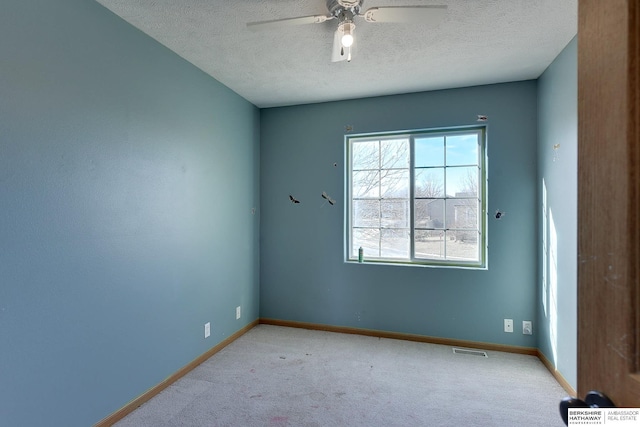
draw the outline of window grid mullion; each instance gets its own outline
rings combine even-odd
[[[443,152],[444,156],[444,195],[443,203],[444,209],[443,244],[444,254],[443,259],[446,260],[448,259],[447,254],[447,231],[449,227],[448,217],[447,196],[447,141],[447,137],[445,134],[444,139],[444,148]]]
[[[411,135],[409,143],[410,154],[409,173],[409,225],[410,247],[409,256],[411,261],[416,261],[415,252],[415,202],[414,204],[415,190],[414,186],[415,184],[415,136]]]
[[[378,257],[382,257],[382,175],[382,140],[378,140],[378,172],[379,176],[378,183],[379,188],[378,199]]]

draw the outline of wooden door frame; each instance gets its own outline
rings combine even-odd
[[[640,68],[639,63],[640,29],[640,0],[579,0],[578,23],[578,357],[578,397],[584,397],[589,390],[601,390],[619,406],[640,407],[640,273]]]

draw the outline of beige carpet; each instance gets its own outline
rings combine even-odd
[[[260,324],[118,423],[117,427],[214,426],[465,426],[535,426],[546,427],[563,426],[558,409],[559,401],[567,394],[536,357],[489,351],[487,357],[453,353],[452,347],[404,341],[264,325]]]

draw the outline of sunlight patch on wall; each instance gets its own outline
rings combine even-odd
[[[543,259],[542,274],[542,297],[541,295],[545,318],[548,318],[548,306],[547,302],[548,298],[547,280],[548,264],[548,228],[547,205],[547,192],[545,179],[542,179],[542,215],[543,221],[542,244],[542,255]]]
[[[550,332],[549,337],[553,355],[553,362],[555,367],[557,367],[557,335],[557,319],[558,315],[557,310],[557,282],[558,277],[557,273],[558,269],[557,258],[557,234],[552,212],[549,208],[549,268],[549,307],[549,328]]]

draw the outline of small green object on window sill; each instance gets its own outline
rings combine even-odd
[[[361,263],[363,262],[363,249],[361,246],[358,251],[358,262]]]

